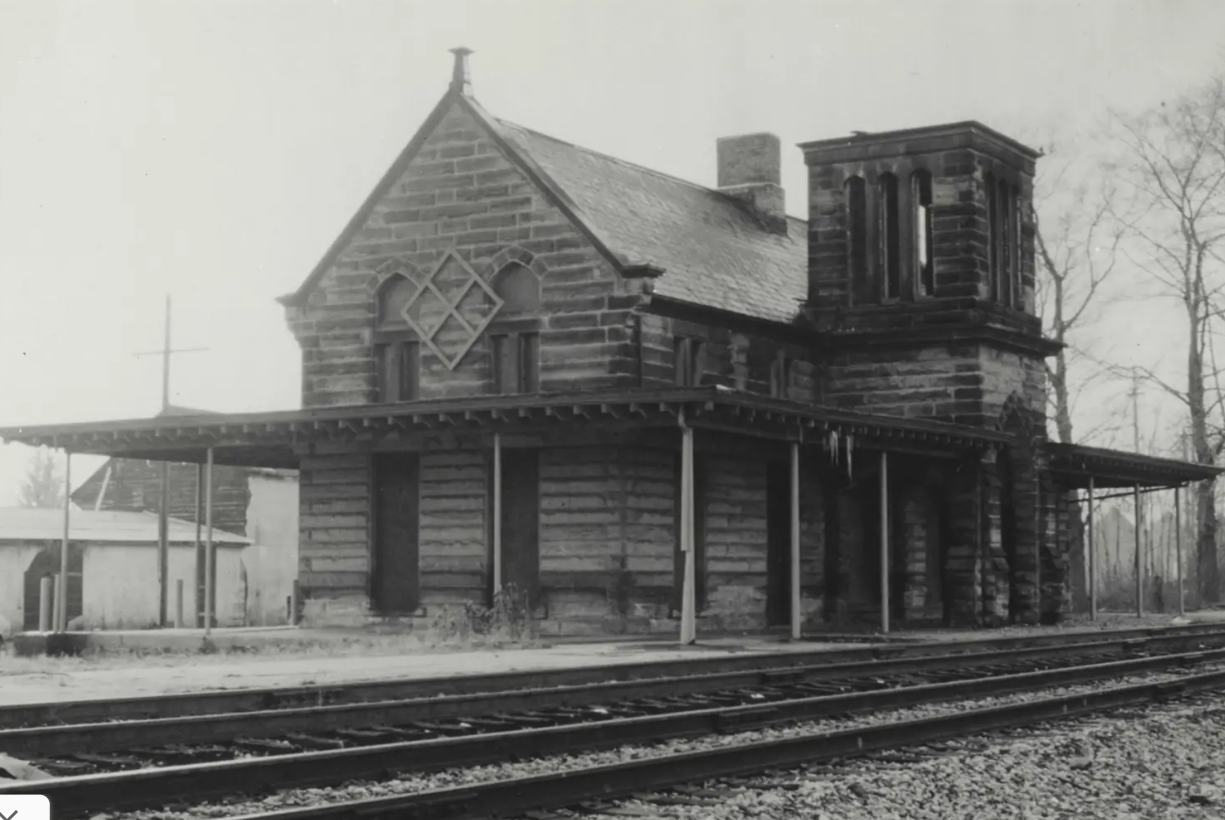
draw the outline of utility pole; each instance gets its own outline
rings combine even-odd
[[[1143,617],[1143,573],[1142,550],[1142,533],[1143,529],[1142,516],[1141,497],[1138,483],[1134,487],[1135,529],[1135,589],[1137,617]],[[1139,454],[1140,450],[1139,399],[1139,370],[1133,366],[1132,371],[1133,444],[1135,453]]]
[[[168,567],[168,527],[170,488],[169,463],[163,459],[159,464],[160,499],[159,504],[158,553],[159,605],[159,626],[166,627],[168,619],[168,592],[169,588]],[[134,355],[162,355],[162,396],[161,413],[165,414],[169,409],[170,358],[172,354],[202,351],[208,348],[198,348],[174,350],[171,346],[171,297],[168,292],[165,299],[164,342],[161,350],[138,353]]]

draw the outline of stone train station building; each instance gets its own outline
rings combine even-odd
[[[1170,487],[1216,475],[1212,467],[1047,441],[1044,359],[1056,352],[1036,316],[1032,184],[1037,152],[974,121],[801,144],[808,170],[808,221],[785,215],[778,137],[760,133],[718,140],[718,189],[707,188],[564,142],[493,117],[473,98],[465,50],[457,48],[451,86],[299,290],[281,299],[302,352],[302,410],[19,428],[0,431],[6,440],[124,457],[296,469],[300,470],[300,616],[305,624],[348,624],[432,617],[440,607],[490,601],[494,590],[514,583],[546,633],[607,634],[679,630],[684,641],[704,631],[877,623],[938,625],[1055,622],[1070,609],[1070,558],[1082,549],[1077,491],[1090,487]]]

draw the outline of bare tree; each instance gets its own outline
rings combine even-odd
[[[1079,331],[1092,324],[1105,297],[1105,285],[1115,270],[1122,230],[1110,216],[1116,193],[1110,175],[1098,172],[1098,163],[1086,157],[1062,157],[1060,151],[1049,148],[1044,151],[1044,170],[1036,181],[1034,210],[1037,313],[1042,317],[1045,335],[1064,346],[1045,366],[1050,388],[1047,393],[1049,417],[1053,419],[1057,437],[1062,443],[1073,443],[1073,408],[1082,390],[1109,370],[1089,353]],[[1073,610],[1087,612],[1089,605],[1085,550],[1095,548],[1089,544],[1085,549],[1073,550],[1069,556]],[[1084,544],[1083,525],[1079,516],[1072,518],[1071,542]],[[1106,425],[1117,424],[1117,417],[1103,413],[1090,435],[1099,434]],[[1075,384],[1070,383],[1070,364],[1079,372]]]
[[[1215,361],[1214,335],[1222,318],[1220,294],[1225,278],[1221,244],[1225,237],[1225,80],[1217,78],[1194,92],[1133,118],[1115,117],[1120,130],[1123,159],[1120,178],[1128,187],[1134,211],[1121,219],[1128,233],[1131,260],[1158,288],[1159,294],[1176,299],[1186,320],[1186,387],[1176,386],[1147,369],[1143,376],[1179,401],[1187,410],[1192,457],[1200,464],[1214,464],[1225,448],[1225,424],[1222,420],[1225,398]],[[1197,487],[1196,571],[1199,605],[1217,603],[1221,594],[1216,542],[1218,522],[1215,500],[1215,481],[1203,481]]]
[[[1042,180],[1045,189],[1035,207],[1035,241],[1038,272],[1037,292],[1038,310],[1044,321],[1046,336],[1065,346],[1045,365],[1051,389],[1048,396],[1058,438],[1061,442],[1072,443],[1074,439],[1072,413],[1077,392],[1106,371],[1097,366],[1073,388],[1069,382],[1069,364],[1073,361],[1091,363],[1096,361],[1075,338],[1076,333],[1094,320],[1097,306],[1103,301],[1105,284],[1115,270],[1122,230],[1110,217],[1116,193],[1112,182],[1105,176],[1092,191],[1086,183],[1064,188],[1061,184],[1067,176],[1061,173],[1052,181]]]
[[[51,451],[40,447],[32,453],[29,458],[25,474],[19,487],[18,504],[23,507],[52,508],[62,507],[64,502],[62,477]]]

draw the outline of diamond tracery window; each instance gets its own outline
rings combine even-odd
[[[504,304],[504,300],[459,256],[451,252],[445,256],[409,299],[400,312],[401,317],[419,335],[422,342],[452,371],[456,368]]]

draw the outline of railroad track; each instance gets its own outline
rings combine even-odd
[[[1014,649],[1055,649],[1074,643],[1130,644],[1139,647],[1147,642],[1201,637],[1208,642],[1225,633],[1220,624],[1191,624],[1187,626],[1075,631],[945,642],[895,641],[835,650],[752,652],[740,655],[604,665],[590,667],[412,679],[396,679],[328,685],[255,688],[65,702],[32,703],[0,706],[0,729],[63,724],[76,724],[299,708],[452,695],[477,694],[735,672],[754,672],[765,669],[886,660],[920,659],[936,655],[967,654]]]
[[[260,714],[200,715],[186,718],[83,726],[53,726],[0,732],[0,749],[25,759],[75,750],[64,759],[36,760],[38,766],[70,771],[109,765],[135,770],[61,777],[31,785],[0,788],[0,793],[34,791],[51,796],[57,817],[263,792],[297,786],[323,786],[395,772],[420,772],[510,761],[545,754],[562,754],[677,738],[691,738],[802,721],[1135,675],[1208,662],[1225,662],[1225,633],[1201,631],[1193,635],[1166,633],[1139,643],[1130,639],[854,663],[685,676],[680,678],[612,682],[555,689],[274,711]],[[236,751],[252,757],[143,768],[196,755],[185,740],[211,736],[213,751],[232,759]],[[1177,651],[1190,643],[1218,646],[1190,653]],[[174,737],[175,746],[149,747]],[[118,748],[120,755],[97,751]]]
[[[392,820],[475,820],[479,818],[541,817],[541,811],[574,807],[598,812],[612,801],[637,796],[648,801],[672,795],[687,784],[695,784],[700,797],[709,781],[735,784],[735,779],[763,772],[801,768],[814,763],[940,742],[953,738],[1071,718],[1105,710],[1143,706],[1189,694],[1225,688],[1225,668],[1183,676],[1168,681],[1110,687],[1087,694],[1047,697],[1004,706],[973,709],[930,717],[675,754],[667,754],[610,765],[565,769],[544,775],[505,779],[410,794],[232,816],[230,820]]]

